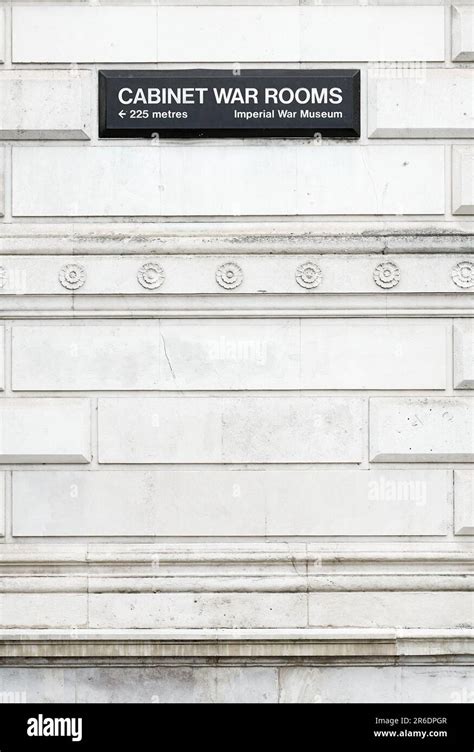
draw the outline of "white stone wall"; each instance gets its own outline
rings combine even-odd
[[[0,701],[243,702],[474,701],[472,646],[473,617],[474,453],[474,5],[439,0],[364,2],[166,3],[110,0],[49,2],[0,3]],[[111,140],[98,138],[97,79],[99,68],[239,67],[360,68],[362,133],[360,140]],[[221,282],[224,269],[232,270],[231,286]]]

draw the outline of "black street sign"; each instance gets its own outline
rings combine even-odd
[[[320,135],[327,138],[358,138],[360,134],[360,70],[330,70],[207,70],[191,69],[187,70],[121,71],[113,70],[99,71],[99,134],[101,138],[167,137],[181,138],[192,137],[287,137]]]

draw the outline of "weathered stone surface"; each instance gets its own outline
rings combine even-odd
[[[178,63],[184,59],[207,63],[211,47],[214,60],[219,61],[315,61],[395,60],[444,59],[443,20],[439,8],[390,8],[350,6],[333,7],[273,8],[158,8],[158,58]],[[177,27],[182,31],[179,37],[169,31]]]
[[[4,63],[5,51],[5,13],[4,9],[0,9],[0,64]]]
[[[456,61],[474,61],[474,9],[470,3],[458,4],[452,6],[452,59]]]
[[[104,463],[202,463],[361,462],[363,455],[363,446],[366,427],[365,401],[359,398],[263,397],[246,396],[233,398],[181,397],[99,399],[99,462]]]
[[[0,472],[0,536],[4,537],[5,531],[5,491],[6,475],[4,472]]]
[[[466,215],[474,214],[474,148],[469,146],[456,147],[452,146],[453,175],[452,208],[453,214]]]
[[[78,669],[68,677],[75,690],[76,702],[123,703],[141,702],[157,704],[180,703],[274,703],[278,701],[278,669],[273,667],[192,667],[174,668],[169,667],[136,668],[125,670],[126,682],[123,671],[112,668],[100,668]]]
[[[373,628],[377,627],[392,628],[446,629],[461,628],[472,629],[474,616],[472,592],[387,592],[309,593],[309,626],[336,627]]]
[[[395,398],[371,398],[370,403],[370,459],[375,462],[471,462],[474,457],[474,400],[466,397],[426,398]]]
[[[161,354],[160,387],[167,389],[332,389],[444,388],[446,380],[446,330],[443,323],[370,320],[320,321],[313,319],[280,319],[276,320],[252,319],[222,320],[160,321]]]
[[[307,613],[306,594],[302,593],[141,593],[134,594],[121,593],[90,593],[89,598],[89,623],[92,628],[104,628],[113,623],[116,629],[129,627],[146,628],[261,628],[304,627],[307,623]]]
[[[186,145],[166,145],[156,149],[149,146],[98,146],[88,149],[73,146],[17,148],[13,149],[13,215],[17,217],[144,216],[326,215],[435,214],[444,213],[444,150],[443,146],[332,145],[331,149],[315,148],[309,144],[286,144],[285,150],[273,144],[247,146],[238,144],[219,146],[203,144],[196,148]],[[103,185],[115,187],[113,191],[103,189]],[[160,189],[156,191],[158,176]]]
[[[196,536],[375,535],[442,535],[447,533],[447,503],[452,485],[451,471],[433,470],[323,470],[313,471],[268,469],[264,471],[224,470],[173,470],[156,471],[34,472],[13,472],[13,536]]]
[[[454,387],[457,389],[474,389],[474,319],[461,319],[455,322],[454,329]]]
[[[39,670],[20,668],[0,668],[0,695],[4,703],[11,702],[124,703],[166,704],[177,703],[278,703],[278,669],[273,667],[252,666],[238,667],[202,667],[189,665],[182,667],[128,667],[46,668]]]
[[[24,627],[31,628],[79,628],[87,625],[87,593],[58,593],[50,592],[36,593],[32,592],[26,593],[17,593],[0,593],[0,628]]]
[[[5,377],[5,357],[4,334],[4,327],[0,325],[0,391],[4,391]]]
[[[399,322],[374,320],[370,322],[352,321],[313,322],[309,320],[301,320],[301,388],[328,389],[404,389],[445,388],[446,332],[441,322]]]
[[[25,391],[125,390],[156,389],[160,387],[160,354],[159,325],[152,323],[137,323],[126,322],[114,324],[54,325],[50,326],[21,324],[14,327],[12,337],[12,388],[16,391]]]
[[[455,703],[473,702],[474,690],[470,668],[460,666],[324,666],[254,667],[248,665],[241,667],[201,667],[197,666],[173,667],[105,667],[73,668],[69,667],[36,669],[0,667],[0,692],[4,702],[27,702],[48,703],[59,702],[130,703],[134,702],[160,704],[189,702],[194,703],[321,703],[370,702],[379,703],[420,702]],[[361,699],[361,686],[365,691]]]
[[[54,6],[45,7],[13,7],[13,61],[22,63],[69,62],[138,62],[195,63],[222,62],[377,61],[444,60],[444,16],[442,7],[310,7],[296,8],[274,7],[152,7],[122,6],[102,7]]]
[[[471,253],[474,241],[474,229],[470,220],[459,218],[448,223],[442,218],[423,220],[399,217],[396,222],[380,222],[373,218],[359,219],[348,219],[342,223],[336,219],[322,219],[316,223],[309,223],[305,220],[283,219],[277,222],[270,222],[264,218],[250,220],[243,217],[236,217],[233,222],[219,222],[212,219],[190,220],[186,224],[176,220],[124,219],[119,223],[112,221],[78,221],[37,222],[0,224],[0,250],[7,255],[62,255],[74,252],[75,255],[127,255],[132,258],[149,254],[188,256],[203,253],[214,256],[240,254],[267,254],[267,260],[277,255],[294,257],[303,254],[333,254],[345,257],[349,254],[367,255],[398,254],[428,254],[432,263],[439,254]]]
[[[20,140],[29,139],[68,139],[87,140],[91,135],[92,124],[91,119],[92,75],[89,71],[78,70],[72,71],[9,70],[0,72],[0,102],[9,104],[0,108],[0,139]]]
[[[99,7],[62,6],[41,4],[36,6],[27,5],[12,8],[12,60],[18,63],[111,62],[136,63],[157,61],[156,9],[149,7]]]
[[[474,535],[474,472],[471,470],[460,470],[455,472],[454,477],[454,498],[455,520],[455,534],[460,535]]]
[[[5,149],[2,147],[0,147],[0,217],[4,217],[5,204],[4,206],[5,196],[4,178],[5,172]]]
[[[473,75],[471,70],[454,68],[448,69],[441,68],[420,70],[417,76],[395,79],[390,75],[391,69],[381,69],[369,71],[368,107],[368,133],[370,138],[410,138],[433,137],[468,138],[474,136],[474,120]]]
[[[448,703],[471,702],[474,698],[474,687],[470,668],[459,666],[404,666],[354,667],[282,667],[279,672],[280,682],[280,693],[279,702],[284,703],[376,703]]]
[[[53,398],[41,399],[30,398],[14,399],[8,398],[0,401],[0,463],[86,463],[90,461],[91,455],[90,422],[90,402],[85,399],[65,399],[61,400]]]

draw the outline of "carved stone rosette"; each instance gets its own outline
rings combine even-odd
[[[389,261],[383,262],[377,265],[373,273],[373,277],[376,284],[383,289],[389,289],[395,287],[400,282],[400,269],[394,262]]]
[[[157,262],[149,262],[142,265],[137,272],[137,278],[140,285],[147,289],[157,289],[162,285],[165,279],[165,274],[163,268]]]
[[[229,262],[218,267],[216,271],[216,282],[222,287],[226,289],[235,289],[243,282],[243,272],[240,266],[233,262]]]
[[[59,272],[59,281],[62,286],[67,289],[72,290],[78,289],[84,285],[86,280],[86,270],[81,264],[72,263],[71,264],[67,264],[62,267]]]
[[[295,275],[296,280],[299,285],[307,289],[315,288],[322,282],[322,272],[319,266],[313,262],[305,262],[297,267]]]

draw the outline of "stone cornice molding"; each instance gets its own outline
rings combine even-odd
[[[289,630],[281,629],[103,630],[71,629],[67,630],[0,630],[0,659],[13,663],[41,661],[49,658],[67,664],[68,660],[96,660],[102,663],[110,659],[114,664],[141,665],[148,661],[165,661],[169,659],[191,662],[218,658],[220,662],[238,663],[252,658],[252,664],[274,660],[291,659],[291,663],[306,662],[323,665],[326,660],[349,665],[354,663],[391,665],[409,663],[428,664],[442,661],[449,657],[450,664],[472,665],[474,658],[474,641],[471,631],[466,629],[449,630],[317,629],[306,628]]]
[[[282,254],[413,253],[468,253],[474,251],[474,225],[473,221],[436,222],[428,223],[420,221],[368,221],[364,222],[330,221],[261,221],[197,222],[191,221],[173,222],[94,222],[79,220],[75,222],[18,222],[0,224],[0,255],[52,254],[91,255],[102,254],[252,254],[257,253]]]

